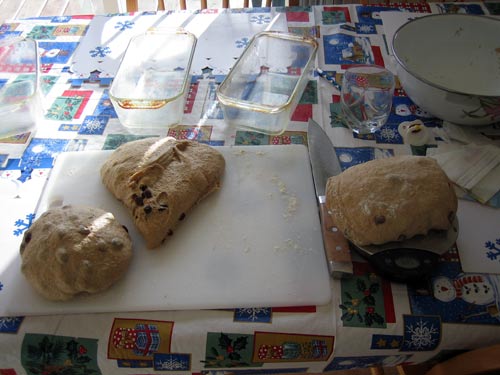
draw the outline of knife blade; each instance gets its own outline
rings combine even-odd
[[[335,277],[353,273],[351,256],[349,247],[349,243],[335,223],[334,217],[329,213],[326,204],[325,190],[328,178],[335,175],[340,174],[342,170],[333,145],[329,137],[319,124],[311,118],[308,124],[308,148],[312,171],[314,185],[318,201],[319,213],[321,221],[324,246],[330,272]]]

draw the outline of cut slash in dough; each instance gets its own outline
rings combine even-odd
[[[145,240],[148,248],[153,249],[161,245],[174,231],[179,222],[183,221],[191,208],[207,195],[219,188],[225,167],[225,160],[221,153],[207,145],[188,140],[177,140],[168,136],[167,138],[151,138],[134,141],[124,144],[115,150],[101,168],[101,176],[104,184],[129,210],[139,231]]]

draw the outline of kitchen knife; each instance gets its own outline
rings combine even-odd
[[[329,177],[342,173],[340,164],[331,141],[329,137],[319,124],[311,118],[308,125],[308,147],[312,171],[315,190],[318,199],[319,211],[321,221],[324,246],[330,272],[335,277],[339,277],[345,274],[352,274],[352,264],[349,243],[342,233],[335,224],[333,216],[329,213],[325,204],[326,200],[325,196],[326,184]]]

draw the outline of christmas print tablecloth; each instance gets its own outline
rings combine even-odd
[[[333,141],[343,169],[376,158],[402,154],[423,155],[456,148],[466,143],[498,146],[499,126],[484,127],[481,132],[444,123],[418,108],[398,85],[395,91],[392,112],[386,125],[373,136],[357,137],[340,122],[339,92],[327,79],[313,75],[285,133],[276,137],[227,127],[214,92],[254,33],[266,30],[288,31],[317,38],[320,46],[316,65],[329,76],[339,79],[346,68],[354,64],[378,64],[393,69],[388,37],[402,15],[457,12],[500,15],[500,3],[455,3],[421,3],[319,6],[303,8],[265,8],[171,12],[41,18],[10,21],[1,26],[0,37],[19,35],[35,39],[39,45],[42,68],[42,89],[45,112],[35,131],[0,140],[0,305],[3,291],[12,286],[2,282],[2,273],[18,255],[21,237],[33,221],[37,202],[57,155],[67,151],[111,150],[128,141],[148,136],[170,136],[180,139],[192,139],[212,145],[263,145],[307,144],[307,121],[311,117],[321,124]],[[378,276],[365,261],[355,258],[353,277],[331,280],[333,300],[327,305],[271,308],[265,306],[220,310],[176,311],[0,317],[0,374],[147,374],[165,371],[178,374],[205,373],[266,373],[317,372],[380,365],[386,366],[440,359],[459,351],[500,342],[500,267],[499,194],[494,195],[486,204],[479,204],[466,194],[460,200],[461,237],[455,247],[441,257],[438,268],[432,278],[414,286],[393,283]],[[154,132],[131,132],[120,125],[108,95],[108,90],[129,38],[149,27],[185,27],[197,36],[198,43],[192,67],[193,77],[181,124]],[[417,118],[425,124],[426,142],[414,142],[399,124]]]

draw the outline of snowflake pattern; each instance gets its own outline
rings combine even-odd
[[[165,370],[170,371],[190,371],[190,358],[189,354],[169,353],[154,353],[154,369],[157,371]]]
[[[246,37],[243,38],[235,41],[236,47],[237,48],[244,48],[248,45],[249,41],[250,40]]]
[[[403,345],[401,349],[403,351],[431,351],[437,348],[441,337],[441,324],[439,316],[425,316],[404,315],[404,324],[405,328]]]
[[[488,240],[485,244],[486,248],[493,251],[488,251],[486,254],[487,258],[493,261],[495,260],[499,260],[500,261],[499,257],[500,255],[500,238],[496,239],[495,242],[489,241]]]
[[[262,307],[260,308],[238,308],[234,310],[234,320],[240,322],[257,322],[268,323],[271,321],[272,313],[272,309],[267,307]]]
[[[416,348],[414,349],[420,350],[432,345],[435,344],[435,340],[432,336],[439,331],[433,326],[427,327],[426,323],[421,320],[415,326],[411,326],[407,327],[411,335],[411,340],[410,344]]]
[[[114,28],[120,31],[124,31],[128,29],[132,29],[135,24],[134,22],[127,20],[128,21],[120,22],[122,21],[117,22]]]
[[[35,218],[35,214],[33,213],[29,213],[31,214],[26,215],[25,219],[19,219],[16,221],[14,225],[18,228],[13,231],[14,236],[19,236],[23,234],[32,224]]]
[[[360,24],[356,24],[356,32],[360,34],[374,34],[376,33],[376,29],[374,25],[362,23]]]
[[[393,127],[392,125],[388,124],[387,125],[382,127],[379,132],[375,133],[376,142],[380,144],[380,143],[389,144],[403,144],[403,141],[401,136],[397,130],[397,127]]]
[[[3,333],[17,333],[18,330],[24,318],[25,317],[0,317],[0,332]]]
[[[89,51],[90,56],[95,58],[96,57],[103,58],[107,55],[111,53],[111,49],[107,46],[98,46],[93,49]]]
[[[97,135],[102,135],[107,124],[109,120],[109,116],[86,116],[83,123],[78,132],[78,134]]]
[[[71,16],[54,16],[56,17],[52,17],[51,20],[52,23],[67,23],[71,21]]]
[[[260,25],[270,23],[271,19],[269,16],[259,15],[254,16],[250,17],[250,21],[251,23],[255,23]]]

